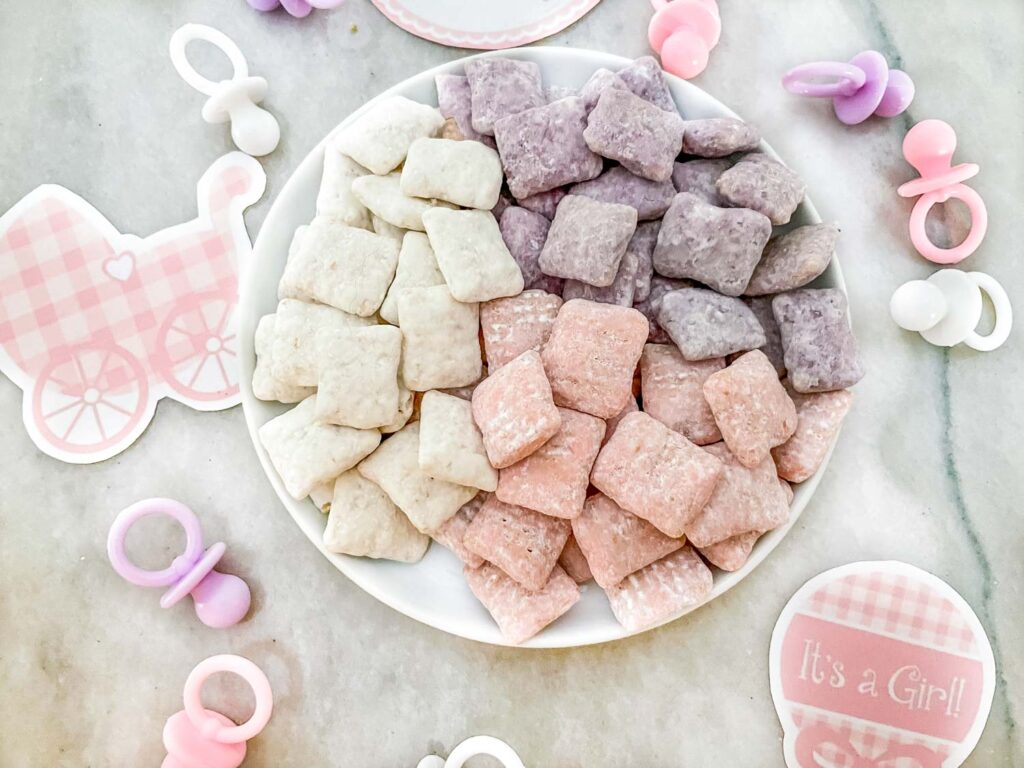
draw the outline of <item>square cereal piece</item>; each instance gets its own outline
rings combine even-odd
[[[509,206],[501,215],[499,227],[504,241],[511,254],[519,266],[524,280],[524,288],[528,290],[534,288],[561,295],[563,281],[559,278],[544,275],[539,265],[539,258],[548,234],[550,226],[550,221],[541,214],[516,206]]]
[[[780,331],[772,309],[772,297],[760,297],[745,297],[744,300],[759,322],[766,336],[766,343],[759,348],[769,359],[775,368],[777,373],[781,378],[786,372]]]
[[[703,384],[709,376],[725,367],[725,361],[721,358],[698,361],[686,361],[674,345],[646,344],[640,362],[644,411],[671,429],[682,434],[689,440],[698,445],[706,445],[721,440],[721,434],[703,394]]]
[[[628,576],[621,583],[605,590],[613,613],[620,624],[630,632],[638,632],[669,620],[684,610],[702,603],[712,591],[714,575],[691,546],[687,545],[664,558]]]
[[[380,218],[377,214],[371,213],[371,219],[372,231],[376,234],[386,237],[395,242],[400,248],[404,237],[408,230],[395,226]]]
[[[653,264],[653,252],[662,223],[656,221],[640,223],[627,248],[627,254],[634,253],[638,262],[633,302],[644,302],[650,295],[654,275]]]
[[[401,191],[407,195],[420,198],[432,198],[446,201],[462,207],[489,210],[497,203],[503,179],[502,165],[496,151],[478,142],[431,138],[421,138],[412,143],[401,173]]]
[[[659,219],[665,214],[677,192],[671,180],[653,181],[631,173],[623,166],[615,166],[595,179],[574,184],[569,190],[569,194],[588,197],[599,201],[627,205],[637,210],[638,220],[644,222]]]
[[[559,187],[545,192],[538,193],[516,201],[519,206],[543,216],[549,221],[554,218],[559,203],[567,195],[567,189],[563,187]]]
[[[334,141],[336,149],[379,176],[389,173],[404,161],[409,147],[415,139],[436,135],[445,120],[437,109],[400,96],[392,96],[377,102],[351,124],[339,131]]]
[[[398,246],[390,239],[364,230],[346,225],[339,219],[328,216],[317,216],[303,236],[297,252],[287,263],[281,279],[282,286],[287,286],[314,300],[362,317],[373,315],[379,307],[394,276],[398,258]],[[367,176],[360,179],[374,178]]]
[[[539,351],[549,338],[554,321],[562,304],[561,298],[539,290],[527,290],[517,296],[492,300],[480,306],[480,321],[486,358],[489,371],[495,371],[523,353],[532,350]]]
[[[479,305],[455,301],[446,285],[430,287],[404,289],[398,297],[398,310],[403,340],[402,377],[407,387],[414,391],[424,392],[428,390],[465,386],[475,382],[481,377],[482,363],[479,339]]]
[[[771,452],[776,464],[779,476],[793,482],[802,482],[810,478],[822,464],[852,404],[852,394],[844,389],[831,392],[811,394],[789,393],[796,407],[797,417],[797,427],[792,437],[783,444],[773,448]]]
[[[606,429],[605,436],[602,441],[602,448],[614,433],[622,419],[629,414],[638,412],[640,409],[636,399],[634,397],[630,397],[625,407],[615,416],[606,420]]]
[[[332,478],[318,484],[310,490],[309,499],[320,512],[324,514],[328,514],[330,510],[333,498],[334,486],[336,478]]]
[[[552,399],[552,394],[539,353],[531,350],[524,353],[492,373],[477,386],[472,395],[473,417],[482,434],[489,461],[497,469],[508,467],[533,453],[561,428],[561,416]]]
[[[551,574],[564,547],[571,530],[570,522],[502,502],[492,495],[484,502],[466,531],[464,543],[468,549],[498,567],[528,590],[535,591],[542,588]]]
[[[407,230],[424,231],[423,214],[436,207],[452,208],[450,204],[440,201],[423,199],[406,195],[401,188],[401,174],[397,172],[384,176],[364,176],[352,181],[352,192],[373,214],[392,226]]]
[[[362,429],[379,428],[392,423],[398,418],[400,397],[398,382],[398,372],[401,355],[402,335],[399,329],[387,324],[367,327],[342,329],[320,328],[317,334],[317,344],[320,351],[316,405],[316,418],[322,422]]]
[[[757,349],[741,356],[725,369],[709,376],[703,384],[704,395],[727,446],[742,464],[752,469],[770,455],[770,449],[785,442],[793,435],[797,425],[796,409],[767,357]]]
[[[361,176],[367,175],[369,171],[338,150],[334,141],[329,141],[325,148],[323,173],[316,205],[317,215],[332,215],[347,225],[364,229],[370,229],[370,213],[352,193],[351,187],[353,180]]]
[[[658,325],[666,332],[687,360],[700,360],[724,357],[729,354],[758,348],[766,344],[766,336],[762,327],[749,307],[739,298],[724,296],[707,288],[685,287],[664,294],[657,315]]]
[[[543,90],[540,68],[536,63],[496,57],[470,60],[464,67],[471,94],[471,122],[474,130],[483,135],[493,135],[495,123],[504,117],[547,104]]]
[[[759,130],[737,118],[726,117],[691,120],[687,121],[683,144],[683,153],[706,158],[722,158],[738,152],[747,152],[757,149],[761,139]]]
[[[729,159],[697,159],[675,163],[672,178],[673,184],[678,192],[694,194],[711,205],[724,208],[725,204],[718,194],[716,183],[719,177],[733,165]]]
[[[804,197],[805,185],[798,175],[781,163],[761,153],[752,153],[745,156],[718,178],[715,185],[719,195],[729,206],[754,210],[765,215],[777,226],[787,224]]]
[[[389,323],[395,325],[399,324],[398,309],[398,296],[406,289],[416,287],[428,287],[446,284],[426,234],[419,232],[406,232],[402,240],[395,277],[380,308],[380,316]]]
[[[587,111],[581,98],[572,97],[504,118],[495,124],[494,133],[510,191],[515,198],[521,199],[559,187],[597,177],[603,171],[603,160],[591,150],[584,139],[584,130],[587,124]]]
[[[414,397],[413,392],[406,387],[399,373],[398,380],[399,403],[397,417],[388,424],[380,427],[380,431],[386,435],[396,432],[403,428],[409,421],[412,418],[414,406]]]
[[[325,305],[309,303],[292,299],[285,299],[280,302],[275,316],[272,349],[270,353],[272,375],[278,382],[292,386],[316,388],[319,375],[320,351],[317,342],[317,333],[322,329],[341,330],[375,325],[373,318],[359,317]]]
[[[757,531],[744,532],[707,547],[699,548],[700,554],[710,563],[721,570],[729,572],[737,571],[745,565],[756,542],[762,534]]]
[[[637,59],[626,67],[618,71],[618,77],[632,93],[664,110],[671,112],[678,112],[677,107],[669,89],[662,70],[657,60],[652,56],[645,56]]]
[[[582,281],[597,287],[607,287],[613,283],[623,256],[637,226],[636,210],[628,206],[602,202],[579,196],[568,195],[560,202],[539,259],[540,268],[545,274]]]
[[[658,182],[666,182],[671,179],[675,160],[682,146],[684,123],[677,113],[664,111],[630,92],[618,89],[607,89],[602,94],[596,106],[591,112],[583,135],[587,146],[598,155],[618,162],[629,171],[644,178]]]
[[[524,289],[524,281],[522,272],[504,242],[497,222],[489,211],[469,210],[451,210],[435,208],[423,214],[423,223],[441,271],[454,298],[463,302],[479,302],[501,297],[517,295]]]
[[[570,535],[557,563],[578,585],[591,580],[593,576],[588,563],[574,536]]]
[[[275,365],[274,360],[276,314],[267,314],[260,319],[254,334],[254,345],[256,360],[253,376],[252,387],[254,396],[262,400],[289,403],[299,402],[315,392],[314,387],[297,386],[278,380],[273,373]]]
[[[772,301],[774,315],[779,325],[786,367],[791,385],[797,392],[808,393],[845,389],[858,382],[864,374],[855,339],[847,321],[847,299],[839,289],[801,289],[776,296]]]
[[[632,307],[636,288],[637,274],[639,267],[639,259],[635,251],[627,249],[620,262],[619,267],[612,284],[606,287],[595,287],[587,283],[576,280],[565,280],[562,296],[565,301],[576,299],[583,299],[594,302],[612,304],[627,307]]]
[[[476,489],[432,478],[419,468],[420,422],[413,422],[381,443],[380,447],[358,465],[357,469],[362,476],[380,486],[419,531],[431,535],[477,493]]]
[[[648,296],[644,299],[634,298],[634,308],[644,314],[649,323],[649,336],[648,340],[652,343],[670,343],[672,338],[658,325],[657,318],[663,298],[666,294],[684,287],[691,287],[691,282],[684,280],[675,280],[652,274]]]
[[[495,494],[499,500],[559,518],[573,519],[582,511],[589,482],[590,471],[600,449],[605,432],[605,422],[593,416],[562,408],[559,412],[561,417],[561,429],[533,453],[515,464],[501,470]]]
[[[588,112],[595,106],[600,96],[606,88],[617,88],[629,90],[627,84],[615,73],[605,68],[597,69],[582,87],[579,94],[584,101]]]
[[[541,354],[556,404],[607,419],[619,414],[631,396],[633,375],[648,334],[648,323],[642,314],[633,309],[610,304],[601,304],[578,299],[564,303],[556,318],[551,335]]]
[[[482,558],[468,550],[464,544],[464,537],[469,525],[488,495],[484,493],[480,493],[461,507],[458,512],[431,534],[432,538],[443,546],[451,551],[470,569],[478,568],[486,562]]]
[[[498,484],[498,473],[488,462],[481,434],[473,420],[471,403],[461,398],[436,391],[429,391],[422,397],[420,413],[420,428],[419,467],[430,477],[487,491],[494,491]]]
[[[290,410],[263,424],[258,431],[259,438],[288,493],[297,500],[305,498],[315,486],[338,475],[354,466],[377,447],[381,440],[378,430],[362,430],[324,424],[315,420],[316,395],[306,399]]]
[[[802,287],[810,283],[826,270],[833,256],[839,233],[838,227],[834,224],[821,223],[798,227],[770,240],[745,290],[746,296],[766,296]]]
[[[667,537],[651,524],[624,510],[607,496],[597,494],[588,498],[580,516],[572,521],[573,534],[597,583],[605,589],[615,586],[630,574],[681,548],[684,540]]]
[[[753,468],[742,465],[722,442],[704,448],[723,463],[722,475],[709,500],[701,511],[686,527],[686,538],[696,547],[706,547],[737,535],[753,531],[763,532],[774,529],[789,519],[789,504],[771,459],[767,457]]]
[[[477,569],[465,568],[464,574],[471,591],[485,607],[498,625],[505,639],[512,644],[519,644],[528,640],[565,613],[579,600],[579,587],[558,565],[553,570],[551,576],[540,591],[527,590],[496,567],[486,564]]]
[[[669,537],[677,538],[683,535],[686,527],[699,513],[711,495],[723,469],[722,462],[645,413],[633,413],[625,416],[599,454],[591,475],[592,484],[624,509],[648,521]]]
[[[468,79],[464,76],[448,74],[442,74],[435,77],[439,109],[442,115],[446,118],[454,119],[460,134],[464,140],[478,141],[492,148],[495,146],[493,138],[479,133],[472,128],[471,92]]]
[[[348,470],[335,481],[329,516],[323,536],[324,545],[329,551],[348,555],[413,563],[422,559],[431,540],[416,529],[379,486],[363,477],[356,470]]]

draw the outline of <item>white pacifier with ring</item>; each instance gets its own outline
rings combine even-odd
[[[447,760],[435,755],[426,756],[418,763],[417,768],[462,768],[469,759],[478,756],[486,756],[494,758],[505,768],[524,768],[524,764],[514,750],[507,744],[499,739],[489,736],[476,736],[465,740],[452,750]]]

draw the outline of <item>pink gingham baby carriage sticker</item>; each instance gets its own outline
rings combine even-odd
[[[771,693],[785,733],[784,754],[789,768],[953,768],[962,764],[978,742],[991,708],[995,681],[994,657],[987,636],[972,609],[950,586],[933,575],[903,562],[857,562],[825,572],[809,581],[788,602],[774,629],[769,656]]]
[[[239,403],[237,343],[234,327],[239,265],[252,251],[241,213],[263,195],[266,177],[258,162],[238,152],[219,158],[197,184],[198,217],[143,238],[119,233],[91,204],[61,186],[43,185],[31,192],[0,219],[0,370],[23,390],[23,421],[32,440],[46,454],[70,463],[92,463],[115,455],[134,442],[149,424],[159,400],[166,396],[201,411],[221,410]]]

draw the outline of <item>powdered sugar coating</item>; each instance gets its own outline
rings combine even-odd
[[[767,216],[775,226],[788,223],[793,213],[804,198],[805,186],[799,176],[782,164],[762,154],[754,153],[744,157],[735,165],[720,176],[716,183],[717,192],[730,206],[755,210]]]
[[[472,125],[471,93],[468,78],[464,76],[449,74],[442,74],[435,77],[439,108],[442,115],[447,118],[453,118],[463,139],[479,141],[484,144],[493,148],[495,145],[492,137],[477,132]]]
[[[833,255],[839,232],[835,224],[813,224],[799,227],[769,241],[745,291],[748,296],[762,296],[799,288],[811,282],[825,271]]]
[[[665,111],[627,91],[616,89],[605,89],[591,113],[583,137],[592,151],[603,157],[617,161],[628,170],[647,179],[662,182],[670,180],[675,159],[681,150],[684,128],[684,123],[677,113]]]
[[[781,336],[773,311],[771,297],[752,297],[743,299],[759,322],[766,336],[766,343],[759,348],[769,359],[780,377],[785,376],[785,368]]]
[[[498,625],[505,639],[514,644],[525,642],[566,612],[579,600],[579,589],[576,584],[560,567],[556,566],[546,584],[538,591],[528,591],[493,565],[485,564],[477,569],[465,569],[464,574],[470,589],[487,609]]]
[[[664,296],[673,291],[693,285],[688,281],[671,279],[655,274],[651,277],[650,289],[646,299],[634,298],[634,308],[641,312],[649,320],[649,341],[653,343],[670,343],[671,339],[665,330],[661,328],[657,321],[658,314]]]
[[[588,113],[595,106],[600,96],[606,88],[629,89],[624,80],[615,73],[605,68],[600,68],[594,72],[580,90],[579,95],[583,100]]]
[[[558,565],[579,585],[591,580],[593,576],[588,563],[574,536],[570,535],[558,561]]]
[[[480,318],[485,351],[489,370],[494,371],[527,351],[534,350],[539,351],[549,338],[554,321],[563,302],[561,298],[541,290],[527,290],[517,296],[492,300],[481,305]]]
[[[634,302],[642,302],[647,300],[651,292],[651,284],[654,276],[653,263],[653,252],[661,225],[659,221],[640,223],[627,248],[627,254],[635,252],[637,259],[637,270],[634,297]]]
[[[430,535],[433,539],[451,551],[470,569],[478,568],[486,562],[479,556],[469,550],[464,544],[464,537],[470,523],[488,496],[486,493],[480,493],[461,507],[455,515],[450,518]]]
[[[737,152],[744,152],[756,149],[760,141],[760,134],[754,127],[736,118],[727,117],[695,120],[687,121],[683,142],[683,153],[706,158],[721,158]]]
[[[797,429],[788,441],[772,449],[779,476],[793,482],[803,482],[812,476],[821,465],[852,404],[852,394],[845,390],[812,394],[790,393],[797,410]]]
[[[624,253],[637,225],[636,210],[628,206],[597,201],[583,196],[567,195],[560,203],[539,258],[540,269],[548,275],[582,281],[597,287],[609,287],[614,280]]]
[[[520,268],[526,290],[538,289],[555,294],[561,294],[563,285],[562,279],[545,275],[540,269],[539,258],[549,232],[550,222],[541,214],[516,206],[509,206],[503,213],[500,220],[500,232],[507,247]]]
[[[847,320],[847,299],[839,289],[800,289],[775,296],[772,303],[774,315],[778,322],[784,351],[784,359],[790,382],[796,391],[805,393],[844,389],[858,382],[864,374],[856,342]]]
[[[472,60],[466,63],[465,70],[471,92],[471,120],[473,129],[480,134],[493,135],[496,122],[502,118],[547,104],[543,90],[540,69],[537,63],[494,57]]]
[[[700,603],[710,594],[713,584],[713,575],[691,546],[685,546],[675,552],[625,578],[622,582],[606,591],[613,614],[622,626],[632,632],[637,632],[669,619],[686,608]]]
[[[547,191],[538,193],[521,199],[516,201],[521,207],[544,216],[549,221],[553,219],[557,210],[558,205],[567,193],[567,189],[563,187],[559,187]]]
[[[729,538],[709,546],[698,549],[700,554],[713,565],[724,571],[731,572],[738,570],[744,566],[756,542],[762,534],[756,531],[750,531]]]
[[[631,307],[634,301],[639,263],[637,252],[627,249],[619,264],[619,268],[611,285],[599,288],[582,281],[566,279],[562,294],[563,300],[584,299],[594,302],[613,304],[626,307]]]
[[[670,180],[654,181],[635,175],[622,166],[615,166],[596,178],[573,185],[569,190],[569,194],[586,196],[598,201],[627,205],[636,209],[639,221],[649,221],[661,218],[668,209],[677,191]]]
[[[725,361],[720,358],[698,361],[686,361],[674,345],[647,343],[640,361],[644,411],[671,429],[682,434],[697,445],[704,445],[721,440],[721,434],[703,394],[703,384],[709,376],[725,367]]]
[[[652,56],[645,56],[637,59],[632,63],[619,71],[617,75],[632,93],[666,111],[677,113],[678,109],[670,92],[661,67],[656,59]]]
[[[732,161],[725,159],[697,159],[684,162],[675,162],[673,171],[672,180],[677,192],[685,192],[694,194],[701,198],[711,205],[722,207],[724,202],[718,193],[716,185],[717,180],[726,170],[732,166]]]
[[[736,352],[755,349],[767,343],[765,333],[750,308],[740,298],[728,297],[703,288],[686,287],[664,294],[658,311],[657,322],[667,333],[687,360],[700,360],[724,356]]]

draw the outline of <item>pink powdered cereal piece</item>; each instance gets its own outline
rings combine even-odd
[[[588,563],[574,536],[570,535],[557,564],[579,585],[591,580],[593,576]]]
[[[543,216],[549,221],[554,218],[558,205],[567,193],[566,188],[558,188],[536,194],[517,201],[520,206]]]
[[[551,335],[542,352],[544,365],[555,401],[559,405],[607,419],[622,411],[631,395],[633,375],[648,334],[648,323],[641,313],[631,308],[576,299],[564,303],[556,318]]]
[[[688,524],[695,518],[711,496],[723,470],[722,462],[642,411],[625,416],[601,451],[591,474],[592,484],[624,509],[648,521],[669,537],[677,538],[683,535]]]
[[[644,411],[659,421],[698,445],[706,445],[721,440],[721,434],[710,408],[704,398],[703,385],[707,378],[725,367],[725,361],[721,358],[698,361],[686,361],[676,346],[671,344],[646,344],[640,363]]]
[[[532,453],[561,429],[561,418],[553,399],[540,354],[531,350],[521,355],[492,373],[477,386],[472,395],[473,417],[482,434],[489,461],[497,469],[508,467]]]
[[[482,505],[470,524],[463,539],[465,546],[471,551],[500,568],[508,575],[529,590],[536,591],[544,586],[552,572],[571,532],[571,525],[568,521],[551,517],[535,511],[502,502],[492,495]]]
[[[632,397],[628,399],[626,405],[620,413],[606,421],[606,429],[605,436],[602,442],[602,446],[608,441],[623,418],[629,414],[638,412],[640,409],[636,399]]]
[[[605,434],[605,424],[601,419],[569,409],[559,408],[562,424],[558,433],[525,459],[501,470],[495,495],[503,502],[527,508],[551,516],[570,520],[578,516],[583,509],[591,469],[599,451]]]
[[[493,372],[525,352],[532,350],[539,351],[550,336],[554,321],[562,304],[561,298],[541,290],[527,290],[517,296],[492,300],[481,305],[480,310],[481,327],[489,370]]]
[[[579,599],[580,593],[576,582],[557,566],[553,569],[551,576],[540,591],[529,591],[491,564],[485,564],[477,569],[465,569],[464,574],[471,591],[490,613],[499,627],[505,639],[514,644],[519,644],[529,639],[568,611]]]
[[[681,548],[684,544],[683,540],[666,536],[651,524],[624,510],[608,497],[601,494],[597,494],[588,498],[581,515],[572,522],[573,534],[589,565],[595,579],[600,586],[606,589],[614,586],[630,574]]]
[[[501,215],[499,226],[503,240],[523,274],[525,289],[540,289],[550,293],[561,294],[563,285],[562,279],[546,275],[540,270],[539,257],[547,238],[551,223],[542,215],[518,206],[509,206]]]
[[[430,535],[433,539],[451,551],[470,569],[479,568],[484,562],[483,558],[469,550],[464,543],[464,538],[469,525],[484,502],[490,494],[481,492],[469,502],[461,507],[457,513]]]
[[[637,632],[667,620],[689,607],[699,604],[710,594],[713,584],[712,573],[691,546],[685,546],[675,552],[627,577],[617,585],[605,590],[613,613],[621,625],[630,632]]]
[[[742,464],[753,469],[769,456],[772,448],[786,442],[796,430],[798,421],[795,405],[778,378],[777,373],[765,354],[759,350],[754,350],[743,355],[722,371],[711,375],[703,384],[703,391],[727,446]]]
[[[707,547],[699,548],[700,554],[710,563],[721,570],[731,572],[738,570],[745,565],[756,542],[762,534],[756,531],[744,532]]]
[[[816,394],[789,393],[795,404],[797,413],[797,427],[792,437],[781,445],[773,448],[771,452],[781,477],[793,482],[803,482],[812,476],[821,465],[852,404],[852,395],[847,389]]]
[[[722,442],[705,447],[706,451],[720,460],[724,467],[721,477],[705,507],[686,527],[686,537],[696,547],[706,547],[737,535],[751,531],[764,532],[776,528],[789,518],[789,505],[784,491],[779,483],[774,464],[768,456],[753,469],[742,465]]]
[[[473,129],[472,122],[471,92],[468,77],[450,74],[442,74],[435,77],[439,109],[443,117],[454,119],[462,136],[466,140],[477,140],[494,149],[495,143],[491,136],[484,135]]]

